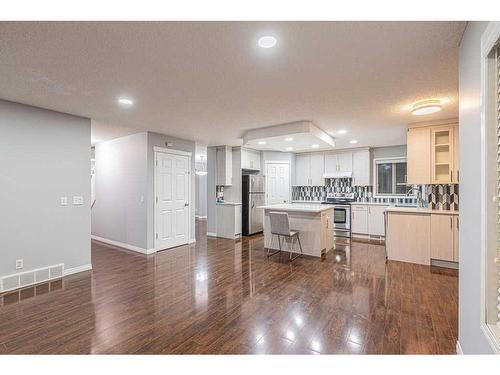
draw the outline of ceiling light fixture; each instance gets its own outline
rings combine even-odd
[[[437,112],[442,110],[442,108],[440,100],[436,99],[430,99],[428,100],[424,100],[414,103],[412,107],[411,114],[417,116],[421,115],[425,115]]]
[[[336,133],[341,134],[346,134],[347,132],[347,130],[343,129],[341,129]]]
[[[262,36],[258,41],[258,43],[259,47],[267,49],[270,48],[274,47],[277,43],[277,39],[273,36]]]
[[[259,141],[258,144],[260,145],[264,145],[268,142],[264,141]]]
[[[293,149],[293,147],[286,147],[286,151],[292,151]]]
[[[354,144],[358,143],[358,140],[350,140],[349,143]]]
[[[292,137],[286,137],[285,140],[286,142],[290,142],[294,140],[293,139]]]
[[[134,102],[132,99],[124,97],[120,97],[118,100],[119,103],[126,106],[131,106],[135,103]]]
[[[317,144],[314,144],[310,147],[314,148],[318,148],[321,147]]]

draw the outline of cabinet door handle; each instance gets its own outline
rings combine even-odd
[[[450,181],[453,181],[453,172],[451,169],[450,174]]]
[[[450,229],[453,229],[453,219],[450,215]]]

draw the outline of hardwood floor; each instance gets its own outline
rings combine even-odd
[[[353,242],[351,246],[337,245],[337,249],[328,253],[325,261],[313,258],[300,258],[291,265],[287,263],[287,256],[266,258],[263,251],[263,237],[259,236],[237,242],[222,239],[206,238],[204,221],[197,224],[197,243],[147,256],[110,248],[94,243],[92,247],[93,270],[70,276],[61,281],[0,297],[0,353],[288,353],[307,354],[330,353],[454,353],[457,336],[458,279],[455,271],[395,262],[385,263],[383,246]]]

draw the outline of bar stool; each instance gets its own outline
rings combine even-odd
[[[290,256],[289,261],[291,262],[303,255],[303,252],[301,244],[299,235],[299,231],[295,230],[290,230],[290,227],[288,213],[284,212],[269,212],[270,221],[271,243],[272,244],[275,235],[278,237],[279,250],[270,253],[269,248],[267,250],[267,257],[270,257],[278,253],[281,253],[282,249],[281,237],[287,238],[291,238],[290,251]],[[300,249],[300,253],[294,257],[292,257],[292,251],[296,239]]]

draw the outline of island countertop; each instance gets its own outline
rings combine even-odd
[[[329,210],[334,208],[334,205],[328,204],[318,204],[310,203],[312,204],[302,203],[289,203],[285,204],[281,204],[260,206],[258,208],[266,210],[297,212],[318,213]]]

